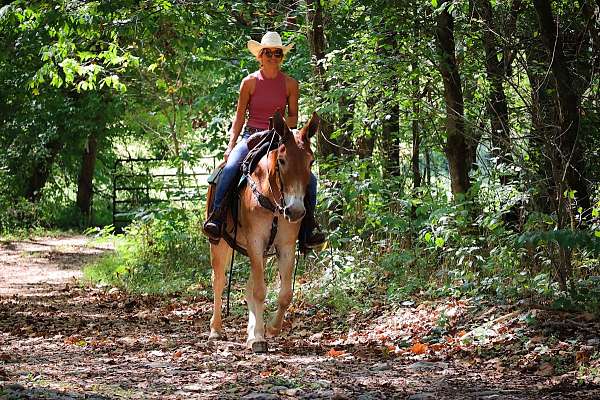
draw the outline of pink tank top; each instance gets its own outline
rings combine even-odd
[[[248,105],[249,117],[246,125],[254,128],[265,129],[269,129],[269,119],[278,109],[285,115],[285,109],[287,104],[287,100],[285,80],[285,77],[280,71],[275,79],[266,79],[259,70],[252,75],[256,78],[256,84],[254,92],[251,96]]]

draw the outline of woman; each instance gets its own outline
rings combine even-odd
[[[283,46],[279,33],[267,32],[259,43],[253,40],[248,41],[247,47],[260,63],[260,69],[242,80],[235,117],[229,133],[230,137],[229,143],[224,155],[226,163],[216,190],[212,213],[204,225],[204,231],[211,239],[218,240],[222,234],[222,226],[225,215],[226,206],[223,202],[242,161],[248,153],[247,140],[252,133],[269,129],[269,119],[278,110],[283,110],[287,125],[292,129],[297,127],[299,86],[295,79],[281,72],[281,65],[285,55],[294,45]],[[315,248],[323,244],[325,240],[323,233],[317,230],[314,215],[316,203],[316,179],[312,173],[308,192],[308,205],[299,236],[302,248]],[[235,144],[245,122],[241,143]]]

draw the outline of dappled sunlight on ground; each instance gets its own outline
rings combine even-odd
[[[498,309],[492,314],[465,302],[450,301],[415,304],[409,302],[395,308],[383,307],[373,309],[370,316],[362,314],[338,315],[314,305],[296,303],[287,319],[281,336],[269,340],[269,353],[255,356],[245,348],[245,310],[243,304],[234,304],[234,312],[223,320],[227,341],[207,342],[212,301],[206,297],[174,298],[154,296],[132,296],[110,288],[85,288],[70,284],[72,276],[54,275],[54,283],[42,283],[29,276],[29,268],[61,270],[56,261],[63,256],[47,258],[47,254],[62,253],[52,246],[82,246],[80,262],[96,255],[96,250],[85,247],[82,243],[65,245],[59,241],[43,252],[35,253],[18,246],[1,250],[12,260],[23,265],[15,270],[2,260],[2,268],[17,275],[1,277],[0,319],[0,397],[11,399],[117,399],[362,399],[528,399],[597,398],[600,392],[593,384],[574,386],[571,381],[553,381],[560,374],[543,375],[538,361],[530,371],[508,367],[497,337],[528,328],[521,311]],[[488,358],[473,351],[476,341],[485,340],[479,348],[488,352],[487,343],[499,353]],[[469,312],[492,324],[476,323],[465,318]],[[487,327],[483,334],[470,329],[476,325]],[[524,359],[530,354],[514,351]],[[460,341],[466,334],[471,340]]]
[[[110,244],[101,245],[91,244],[89,238],[82,236],[72,236],[59,238],[49,237],[34,238],[20,241],[0,242],[0,295],[8,295],[12,294],[27,295],[33,293],[47,293],[52,291],[52,285],[62,285],[73,284],[82,276],[81,267],[99,255],[111,249]]]

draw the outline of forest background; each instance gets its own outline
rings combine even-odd
[[[380,302],[401,303],[415,296],[492,298],[501,302],[528,301],[557,308],[596,311],[600,309],[599,109],[600,3],[592,1],[455,0],[407,1],[375,0],[187,1],[150,0],[144,1],[15,1],[0,8],[0,229],[8,236],[39,229],[80,229],[111,236],[115,162],[122,158],[161,158],[160,166],[180,172],[174,184],[187,194],[183,172],[223,153],[241,79],[258,67],[245,45],[248,39],[260,40],[265,31],[274,30],[295,47],[284,60],[284,70],[301,82],[300,123],[316,110],[323,120],[316,146],[320,220],[330,239],[326,250],[301,261],[302,289],[341,311]],[[117,251],[86,271],[88,278],[119,286],[135,292],[184,293],[210,289],[207,242],[201,234],[203,187],[198,185],[196,202],[147,203],[128,194],[143,206],[128,215],[134,220],[123,230]]]

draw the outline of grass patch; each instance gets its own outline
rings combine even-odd
[[[162,213],[156,213],[130,225],[124,234],[113,236],[110,228],[96,233],[101,238],[113,238],[115,245],[115,251],[102,257],[84,269],[84,278],[88,283],[107,285],[121,288],[125,291],[135,293],[162,294],[197,294],[207,292],[210,288],[211,269],[209,259],[209,246],[200,229],[194,213],[187,213],[174,209],[169,209]]]
[[[162,263],[160,259],[150,263],[149,258],[136,256],[137,249],[130,243],[126,241],[120,245],[116,247],[115,251],[100,258],[92,264],[85,267],[83,271],[83,279],[87,283],[117,287],[127,292],[134,293],[163,294],[173,294],[178,293],[195,294],[204,293],[210,289],[210,272],[206,265],[205,257],[199,256],[196,263],[189,260],[188,265],[175,267],[173,265]]]

